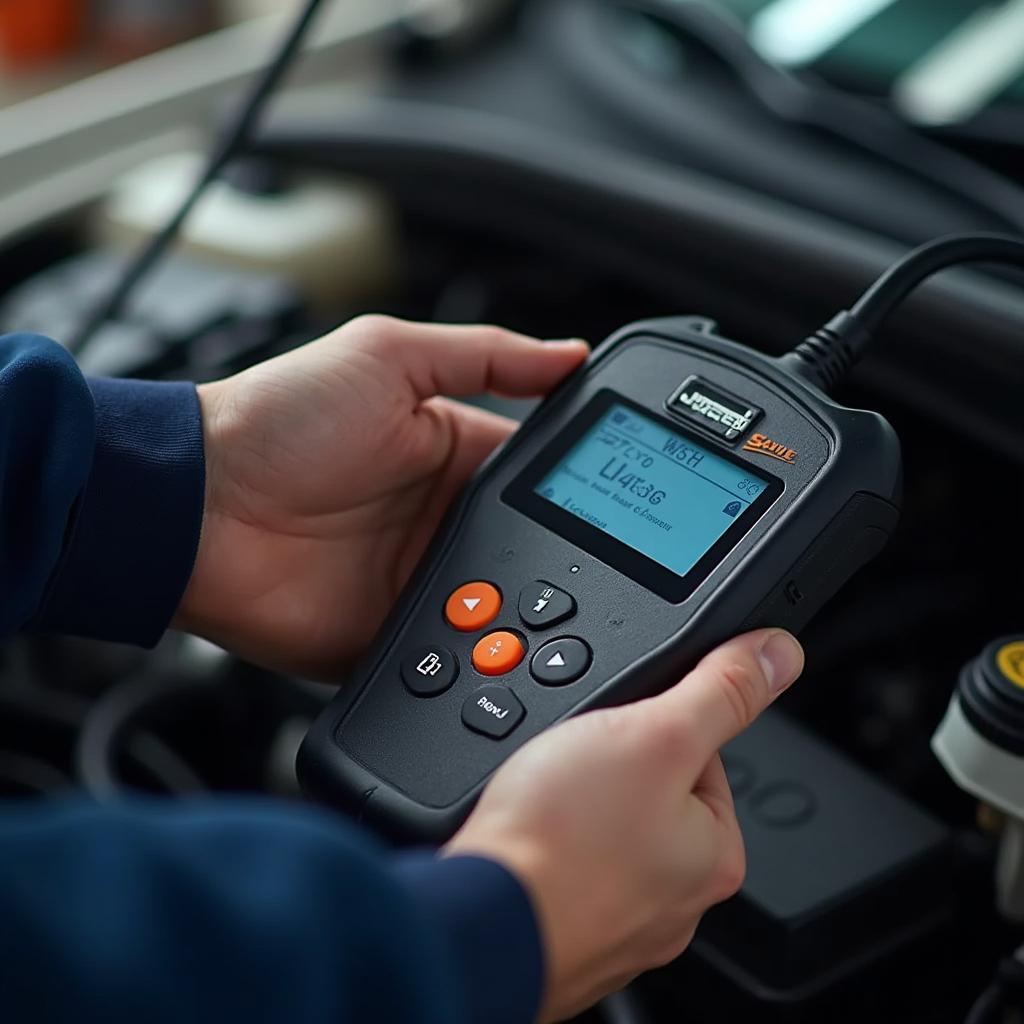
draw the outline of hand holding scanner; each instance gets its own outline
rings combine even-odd
[[[779,359],[721,337],[710,319],[686,317],[635,323],[609,338],[480,471],[449,514],[353,683],[318,718],[299,752],[299,774],[307,792],[351,811],[398,840],[441,841],[451,835],[468,814],[487,779],[510,754],[533,736],[570,715],[655,694],[674,684],[714,645],[744,630],[772,625],[798,631],[853,573],[881,550],[897,525],[901,482],[900,444],[891,426],[876,412],[846,408],[825,394],[852,364],[886,313],[925,275],[964,256],[962,238],[927,245],[888,273],[860,302]]]

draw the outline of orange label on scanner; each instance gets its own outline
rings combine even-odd
[[[789,464],[794,463],[797,455],[795,450],[760,433],[754,433],[743,446],[743,450],[753,452],[767,456]]]

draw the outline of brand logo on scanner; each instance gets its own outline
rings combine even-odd
[[[695,387],[693,390],[681,392],[677,399],[678,404],[688,407],[692,412],[741,433],[750,426],[755,414],[754,410],[739,411],[729,407]]]
[[[794,463],[797,455],[795,450],[762,434],[754,433],[743,446],[743,450],[753,452],[767,456],[789,464]]]
[[[749,429],[761,414],[761,410],[693,375],[686,380],[669,404],[669,408],[701,423],[704,427],[729,440],[734,440]]]

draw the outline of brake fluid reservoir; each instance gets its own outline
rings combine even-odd
[[[932,749],[958,787],[1005,815],[997,867],[996,892],[1000,912],[1009,919],[1024,922],[1024,635],[1005,637],[989,644],[978,657],[964,666],[946,714],[932,738]]]

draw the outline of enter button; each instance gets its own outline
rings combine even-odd
[[[477,689],[465,701],[462,708],[462,720],[465,725],[476,732],[498,739],[505,737],[521,722],[525,715],[525,710],[522,704],[507,687],[495,684],[488,684]]]
[[[509,631],[496,631],[485,636],[478,641],[472,652],[472,664],[481,675],[494,676],[505,674],[519,665],[526,653],[523,643],[517,635]]]

